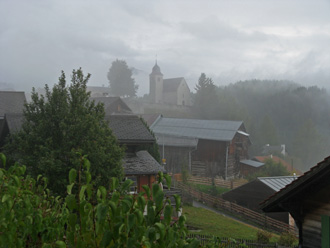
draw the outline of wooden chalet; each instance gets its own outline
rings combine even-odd
[[[176,173],[181,172],[182,167],[187,166],[193,175],[204,176],[220,176],[224,178],[234,177],[239,175],[240,161],[248,158],[248,148],[251,143],[242,121],[205,120],[193,119],[165,118],[161,116],[150,126],[151,130],[155,133],[160,150],[161,155],[166,159],[166,171]]]
[[[264,213],[260,208],[260,203],[289,184],[297,178],[293,176],[281,176],[279,177],[259,177],[256,179],[241,186],[222,194],[222,198],[226,200],[260,213]],[[266,213],[267,216],[285,223],[295,225],[287,212],[279,212],[277,213]]]
[[[125,176],[135,182],[134,189],[138,192],[142,190],[142,185],[147,185],[150,187],[156,181],[156,177],[159,171],[165,172],[164,167],[157,162],[148,152],[144,150],[140,151],[141,146],[152,145],[155,141],[155,139],[141,119],[135,115],[123,115],[113,114],[115,115],[106,116],[106,120],[109,122],[109,126],[112,130],[120,145],[124,146],[126,153],[123,164]]]
[[[330,157],[327,157],[303,175],[269,198],[264,201],[261,205],[262,210],[266,212],[289,212],[293,217],[299,229],[299,247],[309,248],[320,247],[330,247],[330,163]]]

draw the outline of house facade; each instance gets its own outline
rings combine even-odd
[[[241,160],[248,158],[248,148],[250,144],[249,136],[246,132],[243,122],[239,121],[205,120],[191,119],[165,118],[160,116],[150,127],[156,136],[162,157],[166,160],[166,167],[168,172],[176,173],[180,171],[185,164],[191,173],[201,176],[211,176],[209,177],[219,176],[225,178],[231,178],[239,175],[239,165]],[[179,152],[181,156],[178,156],[178,150]]]
[[[156,62],[149,77],[149,95],[151,103],[166,104],[188,106],[192,106],[190,95],[190,90],[188,85],[183,77],[164,79],[160,69]]]
[[[330,157],[327,157],[303,175],[299,177],[294,181],[278,192],[267,199],[262,203],[261,207],[264,212],[288,212],[292,215],[299,230],[299,247],[309,248],[316,247],[330,247],[330,174]]]

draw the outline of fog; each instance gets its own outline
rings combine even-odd
[[[0,25],[0,88],[30,91],[32,86],[41,87],[46,83],[51,84],[56,83],[62,69],[69,75],[72,70],[81,67],[84,71],[92,74],[90,85],[108,85],[107,74],[112,62],[117,58],[125,60],[130,67],[135,68],[138,73],[134,75],[139,86],[138,96],[148,93],[148,76],[155,62],[156,56],[165,78],[170,77],[184,77],[192,90],[201,72],[205,72],[208,76],[212,77],[216,85],[223,85],[241,80],[252,79],[292,80],[304,85],[327,86],[330,76],[330,31],[329,1],[309,1],[305,0],[283,1],[196,1],[36,1],[19,1],[0,0],[0,14],[2,18]]]

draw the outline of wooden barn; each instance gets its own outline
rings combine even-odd
[[[159,115],[159,118],[151,124],[150,128],[155,133],[161,154],[166,160],[166,165],[167,171],[175,173],[181,170],[184,163],[189,168],[192,174],[202,176],[220,176],[224,178],[231,178],[239,175],[240,161],[248,158],[248,148],[251,143],[242,121],[205,120],[191,119],[165,118]]]
[[[299,229],[299,247],[309,248],[320,247],[330,247],[330,163],[330,157],[326,158],[290,184],[263,202],[261,206],[264,212],[289,212],[293,217]]]
[[[257,212],[263,213],[260,207],[260,203],[274,194],[296,179],[298,177],[290,176],[282,176],[278,177],[259,177],[252,181],[223,194],[222,193],[222,198],[228,201],[235,203],[239,205],[250,209]],[[267,216],[278,220],[288,224],[292,223],[292,219],[290,222],[290,218],[288,212],[280,212],[276,213],[267,213]]]

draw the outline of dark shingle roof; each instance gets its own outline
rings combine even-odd
[[[145,121],[148,125],[149,126],[150,126],[161,117],[161,114],[142,114],[141,116]]]
[[[26,101],[25,93],[23,92],[9,91],[0,91],[0,116],[4,116],[6,112],[7,113],[21,113],[23,112],[24,104]]]
[[[109,126],[112,130],[117,139],[122,143],[154,143],[155,139],[150,132],[146,126],[138,116],[134,115],[112,115],[104,117],[109,122]]]
[[[9,130],[9,131],[11,134],[16,132],[20,130],[24,121],[24,115],[20,113],[8,113],[5,115],[5,119],[7,123]]]
[[[177,89],[181,82],[184,78],[182,77],[178,77],[180,78],[176,78],[164,79],[163,82],[163,92],[172,92],[177,91]]]
[[[104,105],[105,113],[108,115],[115,113],[132,113],[131,109],[130,109],[124,101],[119,97],[91,97],[90,99],[95,101],[97,103],[103,103]],[[117,109],[117,105],[119,105],[121,106],[121,110],[119,110]]]
[[[140,151],[133,155],[129,155],[129,153],[124,160],[124,165],[123,163],[124,170],[126,175],[150,174],[156,174],[160,171],[165,172],[165,171],[164,167],[159,164],[147,151]]]

